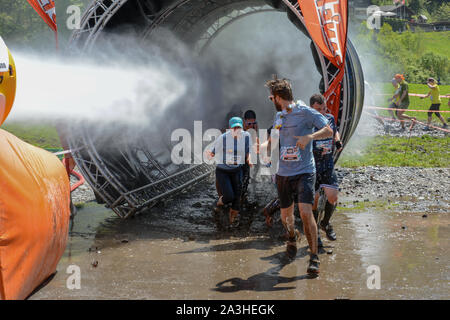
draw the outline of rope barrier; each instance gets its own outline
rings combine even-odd
[[[392,108],[388,108],[371,106],[367,106],[364,108],[371,109],[388,110],[398,111],[413,112],[433,112],[446,113],[450,113],[450,111],[432,110],[416,110],[406,109]]]
[[[381,120],[388,121],[395,121],[399,122],[406,121],[408,120],[402,120],[389,118],[378,116],[366,111],[363,112],[374,118],[383,119]],[[450,130],[435,126],[431,125],[432,124],[428,125],[427,124],[417,120],[413,120],[412,122],[414,122],[424,125],[422,126],[426,126],[431,127],[444,132],[450,133]],[[414,126],[413,123],[412,123],[409,130],[411,131],[412,127]],[[402,108],[401,110],[403,110]]]
[[[427,95],[425,94],[420,94],[412,93],[407,94],[410,96],[420,97],[424,97]],[[376,93],[373,95],[386,96],[391,96],[394,94],[380,93]],[[440,95],[440,98],[450,98],[450,95]]]

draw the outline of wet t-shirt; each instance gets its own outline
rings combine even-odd
[[[408,84],[405,80],[401,80],[403,81],[400,83],[399,101],[401,98],[405,91],[406,93],[405,97],[404,97],[402,101],[401,99],[400,106],[409,106],[410,100],[409,102]]]
[[[290,106],[291,112],[283,111],[277,113],[273,126],[273,129],[279,130],[280,147],[279,152],[279,165],[277,174],[280,176],[292,176],[307,173],[315,173],[315,168],[314,159],[312,151],[312,141],[302,150],[296,146],[297,140],[296,136],[300,137],[313,133],[315,128],[319,130],[326,126],[328,121],[325,117],[315,110],[298,101]]]
[[[432,88],[430,88],[429,95],[430,93],[430,97],[432,104],[441,104],[440,92],[438,84]]]
[[[250,134],[242,130],[240,134],[236,139],[232,135],[230,130],[218,137],[214,144],[212,151],[215,155],[217,167],[223,170],[232,171],[236,170],[245,164],[246,158],[248,156],[250,148]]]
[[[334,168],[333,152],[335,148],[334,137],[336,133],[337,129],[333,115],[327,114],[324,116],[327,118],[328,122],[333,131],[333,136],[329,138],[320,140],[313,140],[313,151],[316,167],[316,172],[322,172]]]

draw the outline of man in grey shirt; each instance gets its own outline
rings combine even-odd
[[[323,139],[333,136],[333,131],[329,126],[326,118],[315,110],[307,106],[301,101],[294,102],[291,86],[287,79],[275,79],[267,82],[266,85],[270,91],[269,99],[273,102],[277,112],[272,130],[279,130],[279,150],[278,169],[276,176],[277,189],[280,202],[282,222],[289,235],[287,243],[287,253],[290,258],[295,258],[297,251],[297,235],[295,230],[294,203],[298,204],[300,214],[304,227],[304,232],[307,238],[310,249],[310,259],[307,272],[311,274],[318,274],[320,261],[318,256],[317,235],[317,226],[311,209],[314,201],[315,167],[312,146],[312,139]],[[278,147],[277,143],[271,143],[272,150]],[[260,147],[265,149],[271,138]],[[313,128],[318,129],[315,133]]]

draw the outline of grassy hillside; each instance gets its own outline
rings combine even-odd
[[[367,29],[366,24],[362,23],[359,27],[357,35],[354,41],[360,55],[370,62],[371,67],[374,72],[366,74],[367,80],[371,82],[378,81],[384,81],[390,78],[396,73],[400,73],[404,74],[409,82],[414,83],[425,83],[427,78],[431,76],[437,79],[440,77],[443,84],[450,84],[450,32],[422,32],[418,30],[415,32],[405,31],[401,34],[393,31],[389,24],[384,24],[380,30],[376,31]]]
[[[450,31],[443,32],[427,32],[421,33],[421,38],[423,49],[424,51],[428,51],[436,53],[450,58]],[[404,35],[400,35],[401,38]]]
[[[61,147],[59,137],[55,128],[49,125],[43,124],[34,124],[14,122],[10,123],[8,122],[1,126],[1,129],[5,130],[13,134],[26,142],[39,147],[46,149],[60,149]]]

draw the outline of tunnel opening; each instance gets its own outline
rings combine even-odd
[[[214,106],[218,112],[205,106],[202,114],[184,114],[184,120],[206,120],[210,127],[219,127],[228,112],[234,109],[242,113],[244,108],[254,108],[264,128],[268,126],[273,118],[273,111],[268,107],[267,94],[262,81],[275,73],[293,80],[295,97],[305,100],[316,91],[325,92],[338,70],[325,58],[310,39],[296,1],[282,0],[223,0],[217,1],[183,0],[164,1],[150,0],[128,1],[124,0],[94,1],[84,14],[81,29],[73,34],[72,45],[86,55],[101,47],[115,35],[136,38],[141,45],[151,45],[170,34],[185,45],[189,51],[200,57],[202,76],[212,77],[216,80],[208,82],[200,96],[207,91],[209,96],[201,98],[204,105]],[[86,179],[96,192],[97,200],[105,203],[121,217],[126,218],[176,193],[208,176],[213,168],[207,164],[187,165],[174,165],[170,160],[171,144],[167,141],[150,141],[138,138],[131,141],[125,137],[92,138],[99,136],[86,127],[81,134],[71,135],[69,143],[72,150],[81,150],[71,153]],[[346,72],[341,93],[341,105],[337,122],[345,146],[356,127],[362,110],[363,92],[363,76],[356,52],[349,41],[346,62]],[[233,49],[248,47],[243,38],[257,42],[246,29],[253,28],[260,30],[257,22],[277,28],[278,34],[263,34],[268,40],[257,43],[261,53],[244,51],[241,68],[236,67],[237,58],[227,67],[224,62],[225,58],[236,57],[243,53]],[[251,92],[237,94],[229,83],[242,82],[242,87],[252,87]],[[251,58],[260,64],[252,69],[261,69],[244,76],[245,69],[249,70]],[[279,42],[291,44],[279,46],[291,54],[284,55],[274,49]],[[305,63],[300,72],[285,67],[300,64]],[[283,62],[283,67],[274,66],[274,56]],[[176,104],[172,107],[172,113],[180,113],[180,106]],[[205,113],[214,114],[213,118],[204,117]],[[167,53],[172,48],[166,46]],[[248,84],[253,79],[256,84]],[[272,54],[267,55],[265,49]]]

